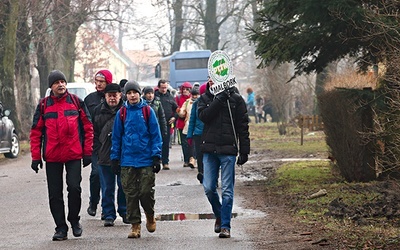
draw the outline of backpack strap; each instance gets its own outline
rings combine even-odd
[[[142,112],[146,122],[148,124],[150,113],[150,106],[148,105],[142,107]]]
[[[45,97],[41,99],[40,104],[40,109],[42,117],[42,118],[44,117],[44,113],[47,106],[47,97]]]
[[[123,104],[123,106],[121,106],[120,111],[120,118],[123,124],[124,124],[126,117],[126,108]]]
[[[81,107],[79,99],[76,95],[71,94],[69,95],[73,103],[76,107],[78,109],[78,113],[80,113],[81,109]]]
[[[148,127],[148,123],[150,115],[150,106],[148,105],[142,107],[142,111],[144,118],[146,122],[147,127]],[[124,130],[124,123],[126,118],[126,114],[127,110],[125,106],[122,106],[120,109],[120,118],[122,122],[122,127]]]

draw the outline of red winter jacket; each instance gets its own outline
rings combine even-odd
[[[66,92],[63,96],[59,97],[52,95],[44,99],[44,102],[40,101],[37,107],[33,118],[33,122],[30,134],[31,155],[33,160],[39,160],[42,158],[41,154],[43,151],[43,159],[47,162],[60,162],[64,163],[73,160],[81,159],[85,156],[91,156],[93,143],[93,127],[86,107],[83,101],[76,96],[74,98],[71,93]],[[80,103],[75,103],[77,101]]]
[[[175,100],[178,106],[177,113],[179,113],[179,109],[183,107],[182,106],[185,102],[185,101],[191,97],[191,95],[186,96],[184,95],[178,95]],[[178,116],[176,123],[176,128],[179,129],[183,129],[185,125],[185,118],[180,117]]]

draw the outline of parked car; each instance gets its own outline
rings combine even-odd
[[[96,91],[95,86],[94,84],[90,83],[67,83],[67,88],[69,93],[75,94],[80,98],[83,100],[89,94]],[[48,88],[45,96],[49,96],[50,94],[51,89],[49,88]]]
[[[14,126],[14,124],[10,118],[8,117],[12,111],[8,110],[3,111],[1,103],[0,104],[1,108],[0,109],[0,117],[1,115],[0,124],[0,153],[3,153],[6,158],[17,158],[19,154],[20,150],[20,144],[18,136]]]

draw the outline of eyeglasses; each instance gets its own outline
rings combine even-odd
[[[106,81],[104,80],[99,80],[95,79],[95,83],[97,84],[98,83],[106,83]]]

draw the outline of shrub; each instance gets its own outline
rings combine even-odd
[[[331,153],[342,176],[348,181],[360,181],[364,182],[376,179],[374,142],[367,135],[373,134],[373,114],[371,105],[369,105],[374,98],[375,92],[369,89],[360,90],[352,89],[334,89],[321,94],[318,99],[321,115],[324,122],[324,129],[326,136],[327,145],[330,147]]]

